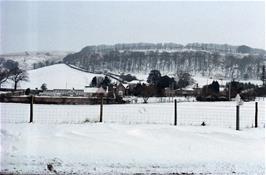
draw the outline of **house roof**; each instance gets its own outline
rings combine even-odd
[[[128,84],[124,84],[126,83],[122,84],[125,88],[129,85]]]
[[[130,84],[136,84],[144,82],[143,80],[133,80],[128,83]]]
[[[85,93],[97,93],[98,88],[92,87],[85,87],[84,90]]]

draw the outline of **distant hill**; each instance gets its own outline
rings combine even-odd
[[[179,44],[175,43],[118,43],[120,44],[108,45],[93,45],[84,47],[81,51],[82,52],[106,52],[118,50],[137,51],[153,51],[157,50],[172,51],[189,50],[206,51],[224,53],[229,53],[234,54],[239,53],[243,53],[243,47],[248,47],[249,51],[244,53],[259,54],[266,54],[265,50],[261,49],[253,48],[243,45],[239,46],[235,46],[226,44],[202,43],[189,43],[186,45]]]
[[[85,47],[79,52],[67,55],[63,60],[64,63],[71,64],[92,72],[97,71],[104,70],[119,73],[135,73],[148,74],[150,70],[157,69],[166,74],[170,73],[174,74],[179,71],[185,71],[190,73],[193,75],[198,75],[212,77],[218,75],[224,78],[254,79],[258,79],[260,75],[262,65],[265,64],[266,57],[265,50],[253,48],[246,46],[234,46],[226,44],[191,43],[184,46],[184,45],[173,43],[159,43],[155,44],[151,43],[132,43],[130,44],[100,45],[96,46],[89,46]]]
[[[0,55],[0,59],[1,58],[13,60],[18,62],[21,68],[28,70],[29,70],[46,66],[62,62],[64,57],[72,52],[67,51],[63,51],[37,52],[30,52],[24,51],[26,52],[17,53],[13,53]]]

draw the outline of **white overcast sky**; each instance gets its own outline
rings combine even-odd
[[[184,44],[192,42],[217,43],[224,44],[240,45],[244,44],[252,47],[265,48],[265,5],[263,1],[257,2],[169,2],[64,2],[56,1],[44,2],[30,2],[0,1],[0,8],[1,13],[0,20],[0,53],[5,53],[27,51],[48,51],[54,50],[77,51],[87,45],[139,42],[174,42]]]

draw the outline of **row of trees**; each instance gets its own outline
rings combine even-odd
[[[60,62],[52,60],[44,60],[46,61],[42,61],[35,63],[33,63],[33,69],[37,69],[43,67],[56,64],[60,63]]]
[[[86,69],[93,72],[99,70],[106,70],[112,72],[126,72],[137,73],[142,72],[149,73],[150,70],[156,69],[165,72],[175,73],[176,70],[181,70],[195,74],[197,73],[203,76],[215,76],[216,72],[221,72],[223,79],[227,78],[231,78],[232,73],[234,72],[236,78],[254,79],[254,78],[258,79],[261,72],[261,67],[265,59],[265,55],[250,55],[240,56],[236,54],[222,54],[215,52],[193,51],[171,52],[141,51],[125,51],[121,52],[117,51],[113,51],[105,53],[88,51],[82,51],[77,53],[69,55],[64,58],[64,63],[72,64]]]
[[[170,88],[171,89],[181,89],[186,87],[194,83],[194,81],[189,73],[183,72],[181,71],[176,74],[177,75],[176,79],[174,77],[170,77],[166,75],[162,76],[159,70],[151,70],[147,79],[147,81],[151,87],[152,85],[158,89]],[[110,78],[106,77],[108,76],[103,77],[99,76],[98,77],[94,76],[90,84],[91,87],[102,87],[106,88],[111,82]],[[126,74],[122,74],[120,75],[121,79],[122,79],[129,82],[133,80],[136,80],[136,77],[130,74],[124,75]]]
[[[168,87],[172,89],[181,89],[187,87],[187,86],[192,84],[195,82],[189,73],[181,71],[178,71],[176,74],[176,78],[167,76],[168,75],[161,76],[161,74],[159,70],[151,70],[148,77],[147,82],[151,85],[152,85],[158,88],[166,88]]]
[[[28,81],[28,75],[26,71],[20,68],[18,62],[11,60],[6,60],[2,58],[0,58],[0,87],[1,87],[3,83],[7,82],[9,80],[13,82],[14,84],[14,90],[17,90],[18,83],[21,81]]]
[[[200,50],[216,52],[229,53],[250,53],[259,54],[263,54],[266,52],[262,49],[255,49],[245,45],[238,46],[234,46],[226,44],[222,44],[194,43],[189,43],[186,45],[184,45],[176,43],[118,43],[120,44],[108,45],[95,45],[87,46],[80,51],[83,52],[87,52],[85,51],[96,52],[105,52],[126,50],[130,51],[131,50],[176,50],[187,49]]]
[[[265,96],[266,94],[266,86],[260,86],[250,83],[246,83],[235,81],[233,79],[233,81],[226,83],[226,85],[223,91],[220,91],[220,86],[218,82],[214,80],[211,84],[203,86],[200,95],[197,96],[197,100],[202,101],[208,101],[212,100],[215,101],[224,100],[228,100],[229,98],[233,98],[238,94],[240,94],[241,98],[247,101],[252,100],[254,100],[256,96]]]

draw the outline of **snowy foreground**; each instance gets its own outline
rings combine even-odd
[[[108,123],[135,124],[161,124],[172,125],[174,122],[174,102],[170,103],[159,103],[137,104],[126,104],[104,105],[103,108],[103,122]],[[177,103],[177,124],[184,126],[192,125],[195,126],[200,126],[204,121],[206,125],[235,129],[236,125],[236,104],[233,100],[232,102],[183,102]],[[33,121],[37,124],[65,124],[75,124],[87,122],[98,122],[100,118],[100,105],[48,105],[34,104],[33,111]],[[30,110],[30,104],[8,103],[0,103],[1,123],[5,124],[8,123],[25,123],[29,122]],[[254,127],[255,123],[255,102],[245,102],[240,108],[240,127],[241,129]],[[258,101],[258,127],[265,127],[266,109],[266,105],[265,101]]]
[[[25,123],[19,124],[8,124],[6,123],[1,125],[1,172],[16,173],[23,173],[54,174],[47,170],[47,164],[51,165],[60,174],[67,174],[71,173],[84,174],[119,174],[142,173],[146,174],[157,173],[161,174],[176,173],[215,174],[265,174],[265,128],[248,128],[240,131],[236,131],[230,128],[223,128],[207,126],[180,126],[145,124],[134,125],[106,123],[64,124],[40,124],[36,123],[32,124]]]

